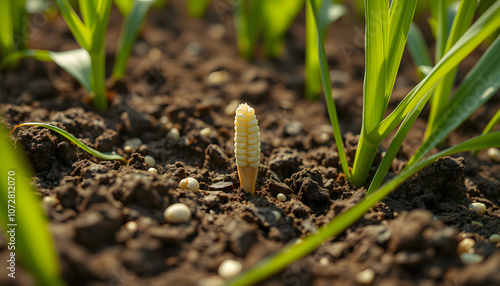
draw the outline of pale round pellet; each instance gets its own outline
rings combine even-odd
[[[179,139],[180,137],[180,132],[177,128],[174,128],[170,129],[167,135],[167,137],[168,137],[172,139]]]
[[[133,147],[132,147],[128,145],[123,147],[124,152],[128,153],[132,153],[133,149]]]
[[[155,168],[150,168],[149,167],[148,172],[154,174],[158,174],[158,170]]]
[[[227,279],[231,278],[235,276],[240,273],[242,269],[242,264],[238,261],[229,259],[222,262],[218,269],[218,273],[222,278]]]
[[[472,252],[475,244],[475,241],[471,238],[466,238],[464,239],[458,243],[457,250],[458,254],[467,253]]]
[[[319,264],[324,267],[326,267],[330,265],[330,262],[328,258],[326,257],[324,257],[319,260]]]
[[[137,223],[134,221],[130,221],[126,223],[126,229],[131,232],[135,232],[137,229]]]
[[[460,255],[460,259],[462,263],[466,265],[470,264],[479,263],[483,261],[484,259],[484,257],[480,255],[471,253],[463,253]]]
[[[357,273],[356,277],[356,281],[361,284],[364,285],[370,285],[373,281],[375,277],[375,272],[371,269],[369,268]]]
[[[281,213],[275,210],[273,210],[272,213],[274,216],[276,220],[276,221],[280,221],[281,217],[282,217]]]
[[[500,242],[500,235],[498,234],[494,234],[489,237],[489,241],[493,243],[497,243]]]
[[[282,194],[284,193],[280,193],[277,195],[277,199],[280,201],[285,202],[287,200],[286,195]]]
[[[487,152],[487,153],[490,158],[491,159],[496,162],[500,162],[500,149],[496,148],[489,148]]]
[[[142,144],[142,140],[139,138],[131,138],[126,140],[123,145],[124,147],[129,146],[132,148],[134,148],[140,146]]]
[[[184,223],[190,220],[191,216],[191,211],[187,205],[180,203],[176,203],[171,205],[165,210],[164,215],[165,221],[169,223]]]
[[[187,189],[188,183],[188,182],[187,178],[183,179],[179,182],[179,188],[183,189]]]
[[[187,178],[188,181],[187,188],[193,192],[198,192],[199,190],[199,184],[197,180],[193,178]]]
[[[204,137],[209,137],[211,134],[211,129],[209,127],[205,127],[207,128],[203,128],[200,132],[200,135]]]
[[[486,211],[486,205],[482,203],[471,203],[468,207],[473,210],[477,213],[480,214],[484,214]]]
[[[53,208],[58,202],[58,199],[56,197],[52,196],[46,196],[42,198],[42,203],[44,207],[44,208],[49,209]]]
[[[143,158],[145,158],[145,163],[149,165],[148,166],[152,167],[156,166],[156,162],[154,158],[152,156],[148,155],[147,155]]]

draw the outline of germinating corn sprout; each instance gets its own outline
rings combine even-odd
[[[261,153],[260,134],[258,124],[258,120],[256,119],[255,110],[247,104],[245,103],[240,105],[237,109],[234,123],[235,125],[235,149],[234,149],[239,178],[242,187],[245,192],[253,194],[254,192],[258,169],[260,162],[260,151]]]

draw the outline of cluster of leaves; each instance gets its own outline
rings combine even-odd
[[[0,69],[10,66],[19,59],[28,57],[43,61],[53,61],[74,77],[90,94],[95,107],[100,110],[105,110],[108,106],[105,84],[106,76],[106,55],[105,46],[106,34],[112,0],[100,0],[78,1],[78,7],[82,16],[81,20],[68,0],[55,0],[55,4],[66,22],[71,32],[81,48],[69,51],[57,52],[45,50],[22,49],[10,50],[4,53],[5,57],[0,64]],[[148,10],[157,0],[114,0],[115,4],[125,18],[117,50],[112,74],[115,79],[123,76],[126,70],[126,66],[133,44]],[[23,38],[27,39],[26,31]]]
[[[500,132],[487,133],[498,120],[498,113],[494,117],[483,134],[446,149],[424,159],[425,155],[491,97],[500,88],[500,68],[497,63],[500,59],[500,36],[493,42],[465,78],[436,121],[434,131],[430,133],[421,146],[401,172],[381,187],[380,186],[406,135],[442,79],[454,73],[458,64],[480,44],[500,29],[500,2],[495,2],[470,26],[464,23],[466,15],[458,13],[454,20],[448,42],[435,65],[428,68],[421,82],[415,86],[393,111],[384,118],[416,7],[416,0],[394,0],[389,7],[389,0],[365,0],[366,26],[365,33],[365,73],[362,129],[352,173],[350,175],[342,144],[342,139],[334,102],[331,98],[331,85],[323,40],[321,36],[325,29],[321,26],[328,0],[317,6],[310,0],[315,19],[318,36],[318,51],[324,92],[344,173],[355,185],[362,186],[365,182],[379,144],[393,131],[399,126],[368,190],[366,197],[353,207],[335,218],[318,232],[305,238],[301,243],[288,245],[277,253],[259,262],[253,267],[237,277],[229,281],[227,285],[253,284],[275,273],[314,250],[331,237],[339,234],[351,225],[373,206],[384,198],[404,181],[440,157],[462,152],[496,147],[500,147]],[[473,1],[462,0],[458,12],[468,9]]]

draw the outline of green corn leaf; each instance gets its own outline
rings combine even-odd
[[[87,51],[91,54],[101,54],[105,57],[105,42],[107,29],[109,18],[110,11],[112,0],[92,0],[97,2],[97,6],[96,17],[92,24],[90,31],[92,36],[92,42],[91,49]],[[104,62],[102,65],[105,66]],[[133,2],[137,2],[137,0]],[[93,8],[96,9],[96,7]]]
[[[13,147],[13,143],[8,137],[3,124],[0,128],[0,150],[2,150],[2,164],[0,164],[0,201],[1,209],[5,211],[4,215],[0,216],[0,225],[8,242],[11,234],[7,231],[15,230],[15,245],[8,245],[10,251],[16,251],[16,268],[22,264],[33,276],[38,285],[65,285],[60,276],[60,268],[54,242],[48,229],[48,220],[44,211],[41,207],[41,200],[34,195],[38,192],[31,184],[30,180],[33,176],[26,158]],[[9,209],[15,209],[15,216],[6,216]],[[3,261],[8,268],[10,263]],[[15,208],[7,206],[12,204]]]
[[[135,4],[136,0],[114,0],[114,2],[116,6],[122,15],[123,17],[127,17],[128,15],[132,10],[133,5]]]
[[[191,17],[198,18],[202,17],[205,13],[210,4],[211,4],[212,0],[187,0],[187,7],[188,13]]]
[[[489,47],[480,59],[468,74],[449,103],[444,109],[437,122],[435,130],[425,141],[408,163],[407,168],[420,160],[433,148],[469,117],[481,106],[489,99],[491,98],[500,87],[500,52],[500,36],[496,41]]]
[[[386,103],[385,101],[384,114],[388,104],[396,78],[397,73],[400,65],[405,45],[417,4],[417,0],[396,0],[392,2],[389,12],[389,20],[388,49],[386,49],[387,75],[385,91],[386,91],[385,95]]]
[[[262,28],[262,10],[263,0],[242,0],[235,7],[234,14],[238,45],[240,56],[247,60],[251,60],[254,56],[258,35]]]
[[[428,51],[427,45],[423,36],[420,30],[417,25],[412,23],[409,32],[407,42],[407,47],[410,55],[417,68],[417,72],[420,79],[422,79],[429,73],[422,73],[418,71],[418,68],[421,66],[432,67],[433,65],[431,57]]]
[[[64,130],[49,124],[32,122],[24,123],[15,126],[11,133],[17,128],[23,126],[35,126],[47,128],[58,133],[66,138],[76,145],[84,150],[88,153],[103,160],[117,160],[123,162],[127,161],[123,157],[119,155],[115,152],[101,152],[92,148],[87,146],[71,134]]]
[[[383,118],[385,110],[386,80],[388,77],[386,56],[389,48],[388,43],[387,22],[389,11],[389,2],[384,0],[368,0],[365,2],[366,8],[365,57],[365,73],[363,89],[363,108],[362,129],[366,132],[370,132]]]
[[[61,14],[65,20],[71,32],[81,47],[89,51],[92,46],[92,37],[90,29],[82,22],[72,7],[67,0],[54,0]]]
[[[389,135],[392,131],[429,91],[435,85],[449,72],[455,67],[482,42],[489,36],[495,32],[500,28],[500,1],[498,1],[471,26],[457,42],[443,57],[436,65],[426,78],[415,87],[400,103],[392,113],[376,126],[376,127],[368,136],[373,142],[379,142]]]
[[[386,175],[404,140],[411,129],[411,128],[425,106],[429,98],[432,94],[433,90],[431,90],[419,103],[416,108],[409,113],[403,121],[391,142],[381,162],[371,183],[367,192],[367,196],[371,195],[379,188],[383,181]]]
[[[90,57],[88,53],[85,49],[77,49],[73,50],[60,52],[55,52],[44,50],[25,50],[13,53],[0,62],[0,70],[21,59],[26,58],[33,58],[40,61],[54,62],[75,78],[87,91],[91,91],[90,84],[91,71],[90,62]]]
[[[448,0],[436,0],[437,9],[437,13],[434,18],[437,24],[436,35],[435,61],[436,63],[441,59],[445,52],[445,47],[448,35],[448,25],[447,4]]]
[[[347,160],[344,150],[344,147],[337,114],[335,103],[332,97],[332,88],[329,73],[328,61],[327,61],[322,34],[326,28],[325,24],[322,29],[321,25],[316,25],[317,41],[317,45],[318,49],[317,54],[319,58],[319,64],[321,79],[323,85],[325,98],[330,119],[333,128],[334,136],[343,171],[346,177],[349,178],[350,176]],[[326,23],[321,18],[327,17],[328,15],[319,13],[315,6],[313,8],[313,0],[309,0],[307,4],[312,7],[312,12],[314,17],[315,23]],[[324,9],[324,5],[328,5],[328,1],[324,1],[321,8]]]
[[[268,0],[263,2],[262,13],[265,29],[263,29],[263,39],[264,51],[268,57],[276,58],[280,56],[284,45],[284,37],[286,32],[297,15],[300,11],[304,4],[304,0]]]
[[[121,33],[113,69],[113,78],[117,79],[123,77],[125,73],[128,59],[131,53],[132,47],[141,27],[147,13],[150,7],[154,4],[155,0],[136,0],[130,13],[126,16]]]
[[[494,147],[500,147],[500,132],[494,132],[473,138],[436,154],[403,171],[370,196],[363,199],[353,207],[336,217],[324,227],[317,232],[304,238],[301,243],[293,243],[286,246],[277,253],[270,256],[260,261],[255,265],[238,276],[228,281],[225,285],[252,285],[274,274],[283,269],[295,261],[305,256],[316,249],[327,240],[341,233],[360,218],[372,207],[377,203],[382,200],[403,182],[422,169],[436,160],[440,157],[471,150],[484,149]]]
[[[99,5],[100,0],[79,0],[78,2],[83,21],[87,27],[92,27],[95,22],[95,20],[97,16],[97,8]]]
[[[484,130],[483,130],[482,134],[485,134],[491,132],[496,125],[500,122],[500,111],[499,109],[488,123]]]
[[[14,34],[12,13],[13,5],[14,5],[13,1],[7,0],[3,0],[5,1],[0,1],[0,51],[4,57],[5,56],[11,53],[16,50],[14,43]]]
[[[458,67],[455,67],[444,77],[438,85],[435,93],[432,98],[430,115],[429,116],[425,137],[427,138],[434,132],[438,118],[440,118],[448,101]],[[466,31],[472,22],[477,2],[476,0],[462,0],[455,16],[453,22],[444,51],[446,53],[458,40]]]

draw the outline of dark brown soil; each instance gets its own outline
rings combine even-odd
[[[151,12],[135,46],[125,79],[108,84],[114,96],[109,110],[99,113],[90,105],[77,82],[54,65],[30,60],[22,61],[17,69],[0,75],[0,113],[9,128],[26,121],[49,122],[59,125],[89,145],[101,151],[114,150],[128,158],[128,164],[101,162],[50,131],[32,127],[16,132],[17,144],[25,149],[35,171],[34,184],[38,187],[40,197],[55,196],[60,203],[47,211],[65,279],[69,285],[201,285],[216,274],[220,264],[227,259],[240,260],[246,269],[291,241],[312,233],[361,199],[367,191],[352,186],[341,172],[325,105],[322,101],[310,102],[303,99],[304,47],[304,15],[299,16],[287,36],[287,47],[282,60],[268,61],[260,58],[249,64],[237,56],[231,10],[218,13],[213,6],[201,21],[187,18],[183,1],[170,1],[164,10]],[[359,285],[355,275],[370,267],[375,273],[373,285],[500,285],[500,245],[488,241],[489,236],[500,232],[500,164],[492,163],[483,152],[477,157],[466,154],[440,159],[404,184],[340,236],[328,241],[313,253],[265,281],[262,285]],[[326,47],[334,79],[334,91],[349,158],[352,162],[360,127],[363,72],[363,24],[345,16],[331,27]],[[255,108],[260,123],[263,156],[254,197],[241,191],[233,158],[233,115],[224,111],[232,100],[247,102]],[[77,47],[61,18],[56,18],[34,32],[31,47],[58,51]],[[452,145],[478,134],[500,105],[498,96],[484,106],[448,139],[447,145]],[[426,121],[420,118],[405,142],[387,177],[399,172],[421,142]],[[405,53],[390,109],[417,83],[414,67]],[[186,204],[192,211],[191,221],[183,224],[167,224],[162,215],[167,206],[178,202]],[[485,258],[482,263],[463,265],[457,252],[457,243],[468,236],[476,240],[474,251]],[[117,12],[113,10],[108,41],[110,65],[122,20]],[[13,283],[1,267],[1,285],[29,285],[34,283],[24,271]],[[178,182],[189,175],[200,182],[200,193],[177,188]],[[462,64],[458,78],[459,82],[484,49],[480,48]],[[139,138],[143,141],[130,154],[123,151],[125,139]],[[472,202],[481,202],[487,205],[487,213],[479,215],[466,207]],[[144,158],[147,154],[156,160],[157,174],[149,173]],[[209,74],[219,71],[225,81],[214,83],[207,79]],[[0,241],[0,258],[8,255],[4,237]],[[181,132],[177,140],[167,135],[173,127]],[[288,199],[283,203],[276,198],[277,193],[284,193]],[[213,130],[209,136],[199,135],[204,127]],[[273,211],[282,215],[278,222]]]

